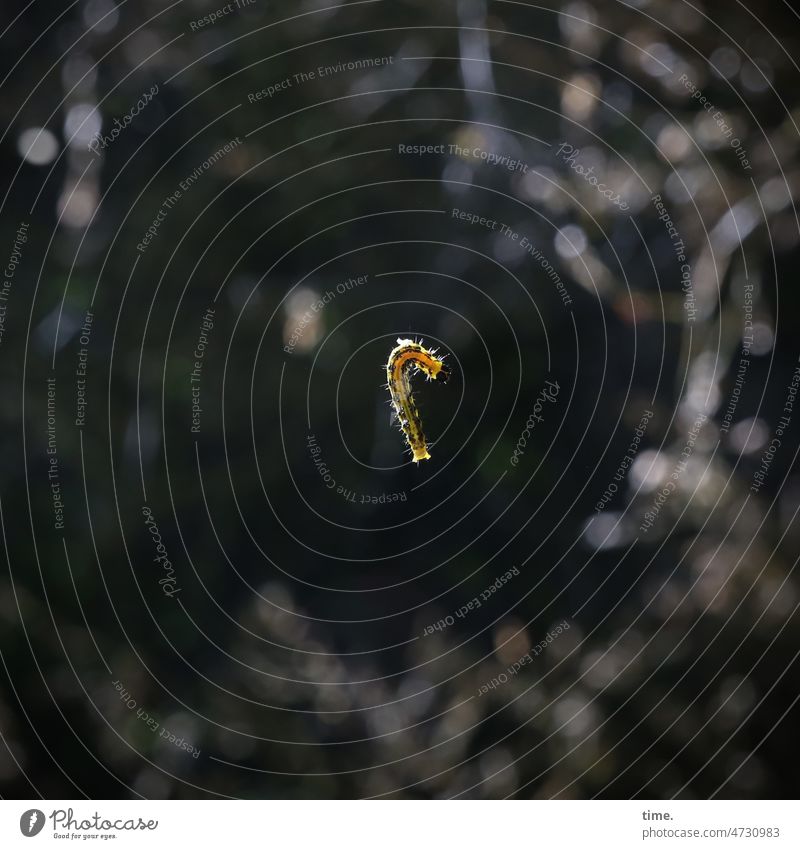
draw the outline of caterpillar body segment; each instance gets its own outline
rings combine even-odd
[[[424,373],[429,380],[447,381],[451,373],[442,358],[437,356],[435,351],[426,349],[421,343],[406,339],[397,339],[397,345],[390,353],[386,368],[387,372],[387,384],[390,392],[392,404],[402,431],[412,452],[414,463],[431,458],[422,426],[421,419],[412,394],[411,381],[412,374],[418,371]]]

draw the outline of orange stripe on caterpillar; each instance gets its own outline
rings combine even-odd
[[[387,365],[387,381],[392,403],[402,430],[413,455],[414,463],[430,458],[419,414],[412,395],[410,377],[413,372],[419,371],[426,375],[428,379],[438,379],[445,383],[450,375],[449,369],[435,351],[429,351],[419,343],[411,340],[397,339],[397,345],[390,353]]]

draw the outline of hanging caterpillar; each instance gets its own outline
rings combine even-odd
[[[396,347],[391,351],[386,368],[387,372],[387,383],[393,407],[404,435],[413,455],[413,460],[416,464],[421,460],[430,458],[419,414],[412,395],[410,378],[413,372],[420,371],[426,375],[428,379],[438,379],[445,383],[450,375],[450,371],[435,351],[429,351],[419,343],[408,339],[398,339]]]

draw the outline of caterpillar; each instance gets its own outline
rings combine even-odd
[[[430,455],[417,408],[412,395],[410,378],[413,372],[420,371],[429,379],[438,379],[446,383],[451,373],[442,358],[437,356],[435,350],[427,350],[421,343],[406,339],[397,339],[397,345],[390,353],[386,368],[387,374],[387,384],[391,397],[391,401],[402,431],[413,456],[413,462],[417,463],[421,460],[430,459]]]

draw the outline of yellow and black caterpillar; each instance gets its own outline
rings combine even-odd
[[[408,339],[397,339],[397,345],[390,353],[387,365],[387,383],[394,409],[407,442],[412,452],[415,463],[430,457],[419,414],[412,395],[410,378],[413,372],[419,371],[425,374],[428,379],[438,379],[445,383],[450,375],[450,371],[435,351],[429,351],[419,343]]]

